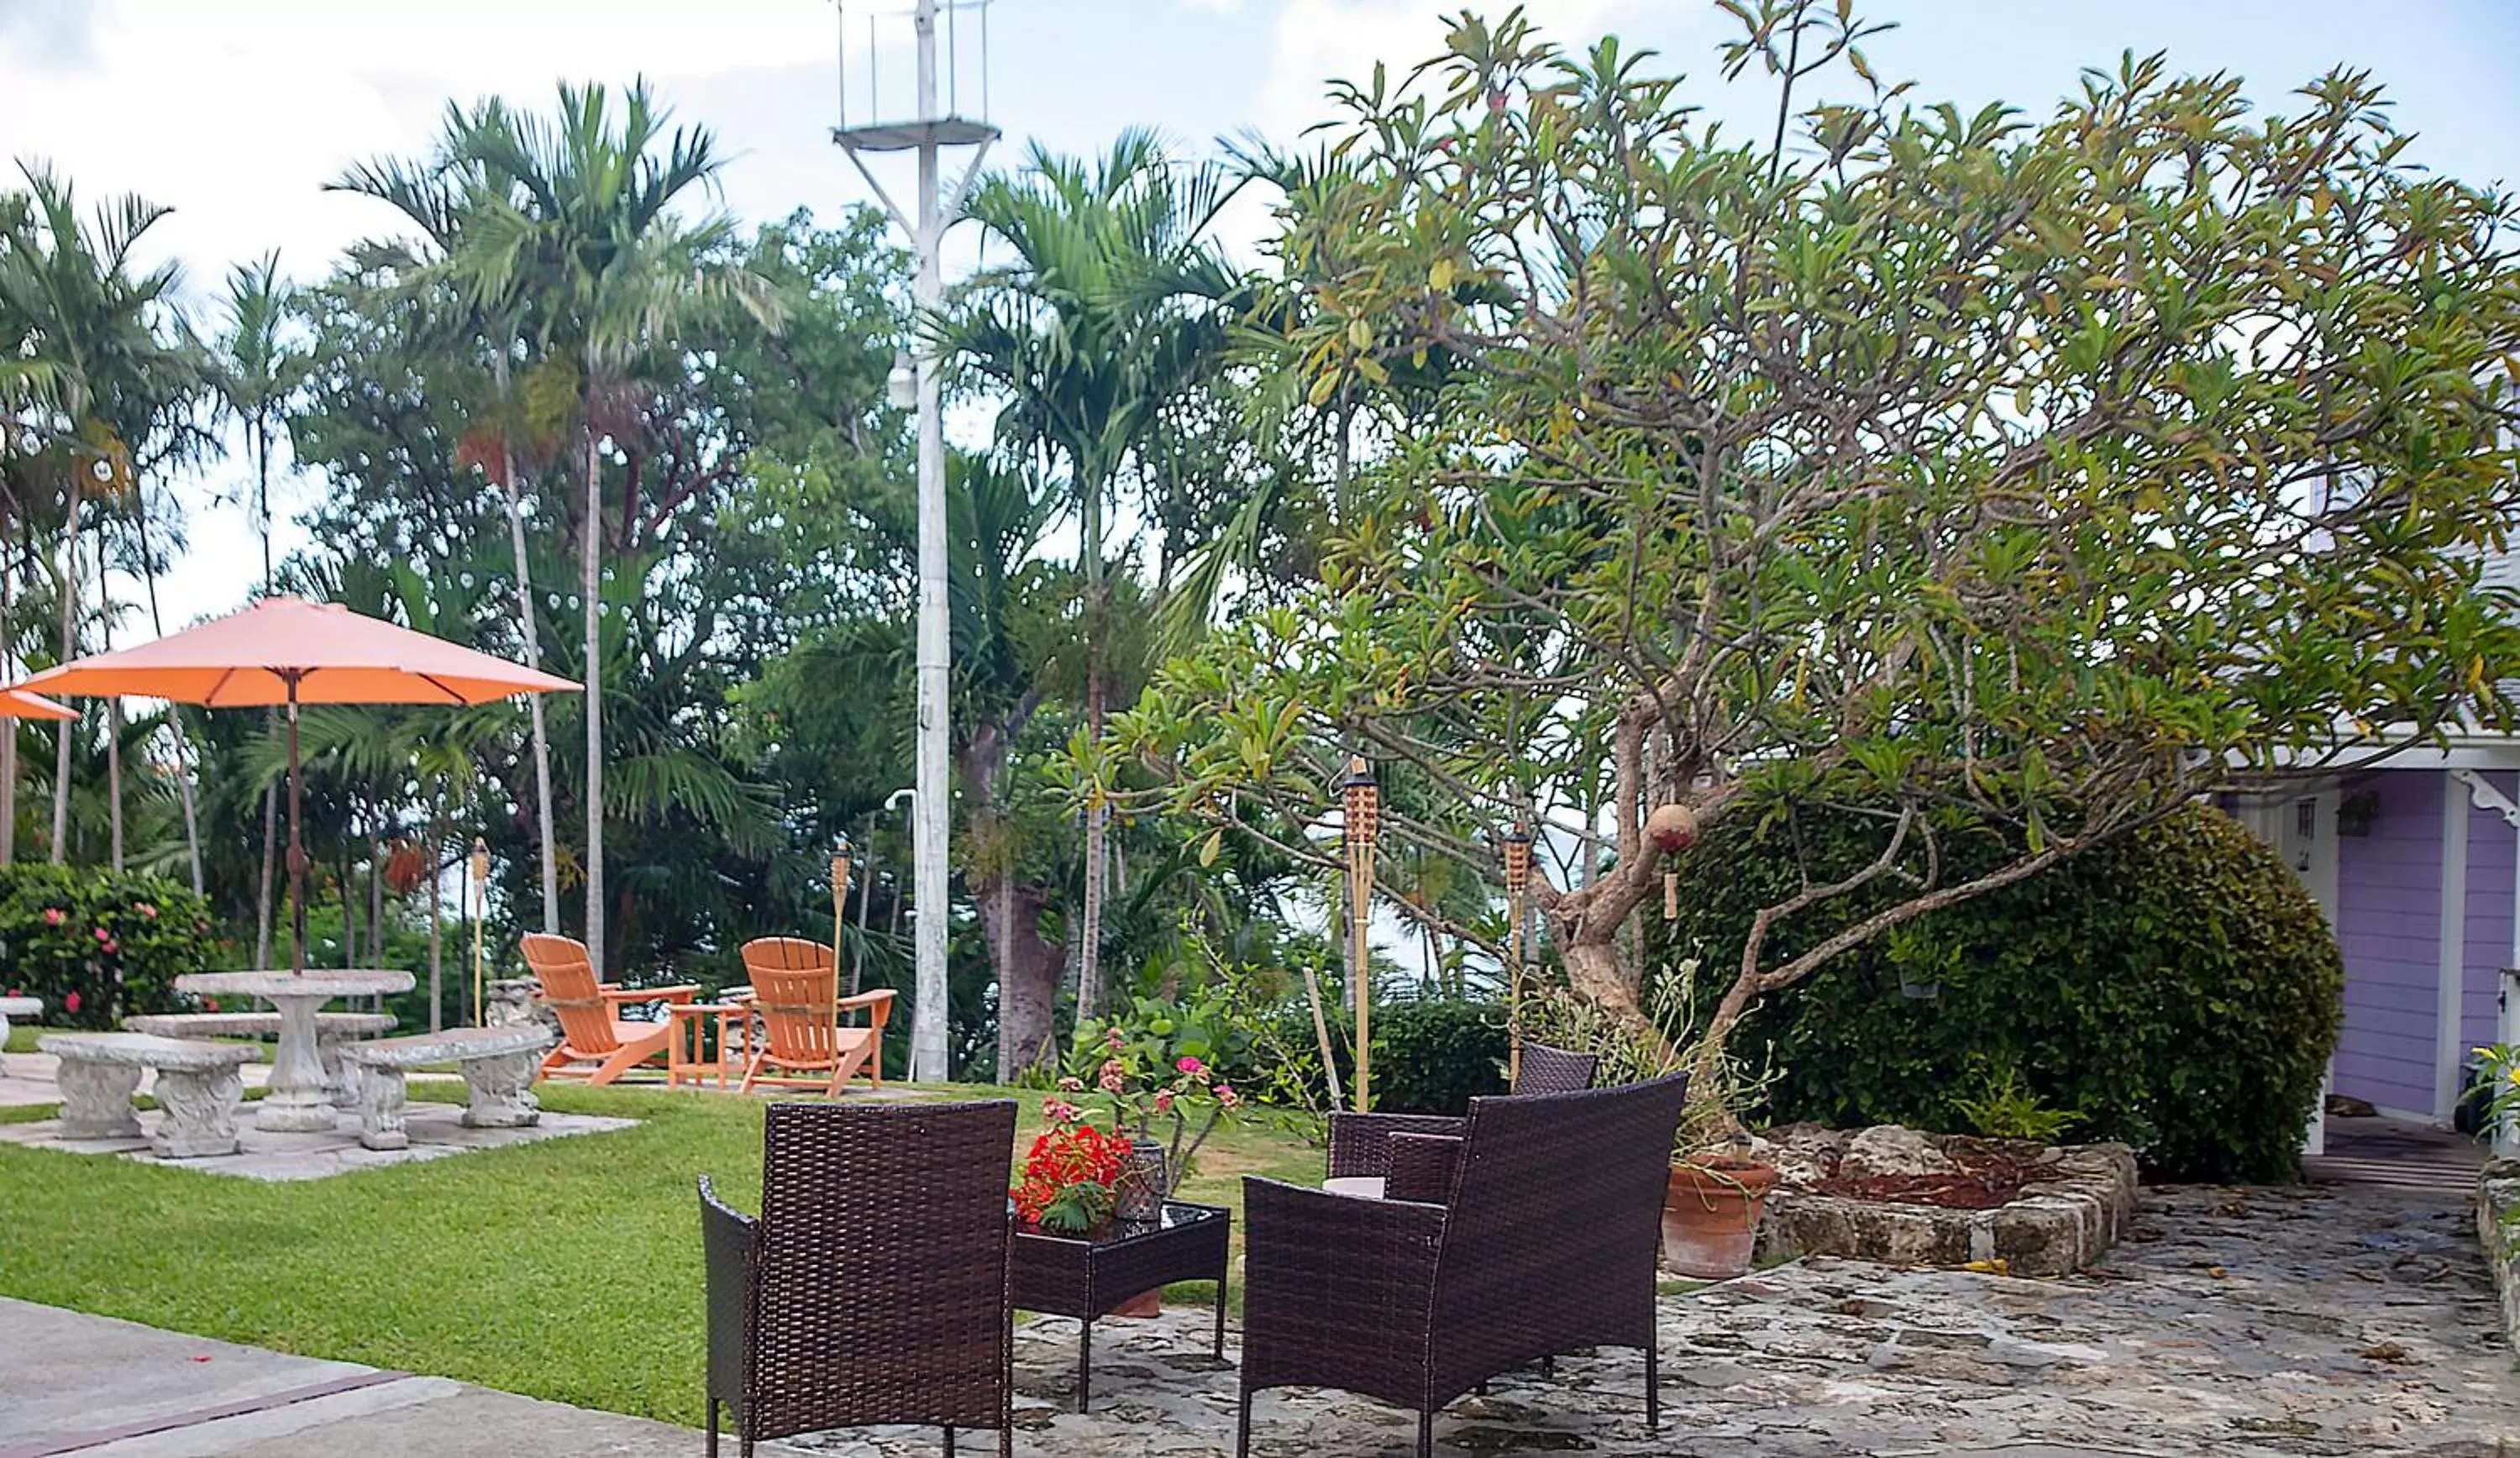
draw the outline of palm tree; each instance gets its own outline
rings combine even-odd
[[[1206,234],[1236,185],[1222,168],[1174,166],[1152,133],[1133,129],[1090,166],[1035,147],[1025,172],[985,178],[968,210],[1015,260],[975,275],[939,331],[942,345],[1009,396],[998,428],[1009,449],[1063,463],[1079,528],[1087,647],[1086,732],[1100,737],[1111,694],[1111,596],[1104,533],[1124,472],[1157,426],[1167,406],[1221,368],[1229,324],[1244,284]],[[1098,1015],[1103,1003],[1099,965],[1106,863],[1107,813],[1099,803],[1088,806],[1082,914],[1078,940],[1079,1015]]]
[[[427,305],[458,300],[455,316],[434,321],[441,331],[467,342],[477,335],[486,345],[492,377],[495,448],[489,463],[505,495],[524,662],[538,669],[542,664],[521,482],[514,442],[521,413],[511,383],[513,362],[525,333],[525,280],[512,273],[496,279],[467,269],[461,261],[474,256],[461,244],[497,204],[493,185],[467,152],[468,140],[491,123],[496,102],[467,113],[449,104],[432,162],[417,168],[391,157],[360,164],[329,186],[385,201],[421,230],[430,251],[424,257],[398,244],[374,245],[373,256],[400,277],[406,289]],[[548,728],[544,703],[539,695],[528,698],[539,837],[542,931],[560,932],[559,870]]]
[[[289,399],[305,372],[305,360],[285,338],[292,291],[279,276],[276,250],[255,262],[231,268],[225,300],[226,328],[212,340],[212,367],[222,413],[240,424],[255,474],[253,514],[261,546],[263,594],[269,596],[275,590],[270,485],[276,434],[285,426]],[[269,966],[277,850],[277,782],[264,787],[257,887],[256,966]]]
[[[130,452],[125,440],[155,412],[150,400],[169,376],[190,373],[190,363],[158,328],[159,314],[179,278],[172,263],[135,274],[133,253],[141,238],[169,211],[131,195],[110,199],[83,221],[71,186],[41,165],[22,162],[27,204],[8,211],[8,246],[0,251],[0,308],[19,320],[33,360],[42,362],[52,382],[60,427],[53,479],[60,483],[65,524],[61,568],[61,654],[74,655],[78,615],[77,539],[82,508],[92,485],[117,497],[131,485]],[[58,738],[51,858],[58,864],[67,857],[73,723],[64,723]]]
[[[723,213],[686,224],[669,211],[678,198],[694,188],[713,189],[720,162],[706,128],[666,128],[669,117],[641,80],[626,91],[617,126],[606,87],[561,85],[557,119],[513,113],[494,100],[475,110],[455,152],[491,185],[475,226],[460,235],[454,268],[483,297],[526,296],[546,347],[567,345],[579,362],[583,512],[578,523],[585,649],[586,779],[585,941],[598,967],[605,964],[604,549],[603,448],[608,437],[629,426],[639,365],[671,347],[678,324],[695,310],[732,300],[774,326],[780,312],[765,281],[723,256],[735,224]]]

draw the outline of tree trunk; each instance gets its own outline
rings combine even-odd
[[[18,807],[19,738],[17,721],[0,723],[0,865],[14,863],[16,852],[16,819]],[[15,574],[12,569],[12,548],[7,529],[13,524],[8,516],[0,515],[0,681],[15,682],[22,676],[16,671],[13,634],[8,631],[14,606]]]
[[[385,936],[384,894],[382,870],[386,857],[386,844],[382,838],[374,842],[369,869],[370,945],[369,967],[383,968],[387,961]]]
[[[350,859],[350,848],[359,842],[342,835],[342,850],[340,854],[340,964],[344,967],[358,967],[358,862]]]
[[[184,822],[192,889],[197,896],[204,894],[204,875],[195,788],[192,777],[189,736],[179,704],[168,703],[167,722],[174,738],[174,767]],[[165,632],[158,590],[155,557],[150,545],[147,495],[135,482],[135,512],[146,589],[154,635],[163,639]]]
[[[76,585],[77,544],[80,500],[79,470],[71,470],[65,538],[61,589],[60,661],[67,662],[75,656],[78,596]],[[78,720],[62,721],[57,729],[57,757],[50,862],[57,865],[67,862],[73,738]]]
[[[442,827],[433,814],[428,842],[428,863],[429,872],[428,899],[429,927],[428,946],[429,1031],[433,1034],[442,1030],[442,886],[443,866],[440,854],[443,843]]]
[[[266,785],[262,808],[261,846],[258,874],[255,967],[270,968],[274,905],[275,863],[278,853],[277,838],[279,784],[275,781]],[[269,486],[269,438],[265,425],[258,420],[251,434],[256,443],[257,508],[261,540],[263,593],[267,598],[275,593]],[[277,711],[268,716],[268,727],[276,732],[281,726]]]
[[[120,741],[124,725],[120,696],[112,696],[107,699],[108,730],[106,745],[108,795],[110,866],[118,876],[125,868],[125,828],[120,755]],[[100,608],[101,647],[110,653],[112,649],[112,608],[104,536],[100,533],[96,540]]]
[[[1105,661],[1107,590],[1102,560],[1100,478],[1084,484],[1082,542],[1086,582],[1085,624],[1088,642],[1087,729],[1089,741],[1100,741],[1103,731],[1108,686]],[[1084,882],[1079,933],[1077,1018],[1100,1017],[1106,1000],[1101,978],[1100,953],[1106,866],[1107,816],[1099,799],[1087,806],[1084,839]]]
[[[503,412],[498,447],[503,490],[506,496],[518,593],[518,615],[526,666],[540,670],[537,614],[533,600],[526,530],[522,514],[522,499],[504,418],[508,389],[508,362],[504,348],[494,360],[494,377]],[[555,815],[551,783],[550,753],[543,694],[527,695],[535,777],[542,900],[542,931],[557,936],[560,930],[560,898],[557,867]]]
[[[1054,889],[1035,885],[1017,885],[1009,871],[975,880],[971,887],[1000,975],[998,1078],[1009,1082],[1027,1068],[1058,1066],[1055,1015],[1056,1001],[1065,959],[1065,948],[1042,936],[1042,914],[1057,901]]]
[[[601,567],[603,518],[598,438],[590,425],[585,440],[585,518],[582,529],[581,565],[585,638],[584,707],[586,729],[586,787],[585,941],[592,963],[602,981],[609,965],[605,947],[605,904],[604,832]]]
[[[256,968],[272,967],[271,949],[273,928],[277,819],[279,786],[276,780],[266,786],[263,802],[261,857],[259,866],[257,902]]]

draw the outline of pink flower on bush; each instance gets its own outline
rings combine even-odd
[[[1107,1047],[1116,1052],[1123,1047],[1124,1043],[1123,1034],[1116,1028],[1107,1030],[1105,1039]]]
[[[82,999],[80,994],[74,990],[68,994],[64,1000],[64,1010],[69,1014],[76,1014],[80,1009]]]
[[[1081,1092],[1085,1086],[1081,1079],[1071,1076],[1063,1076],[1058,1082],[1058,1087],[1061,1092],[1070,1093]]]
[[[110,955],[118,953],[119,949],[118,942],[109,938],[101,943],[101,950]]]
[[[1105,1061],[1100,1070],[1099,1084],[1103,1091],[1116,1095],[1124,1091],[1126,1084],[1126,1068],[1119,1059],[1114,1058]]]
[[[1053,1124],[1073,1124],[1080,1119],[1080,1110],[1074,1105],[1054,1095],[1045,1098],[1043,1105],[1043,1116]]]
[[[92,934],[95,940],[102,944],[110,942],[110,933],[104,928],[100,926],[92,929]]]
[[[1240,1103],[1240,1098],[1231,1085],[1221,1083],[1216,1085],[1215,1092],[1221,1106],[1229,1110],[1238,1108]]]
[[[1176,1066],[1179,1072],[1195,1077],[1200,1072],[1203,1066],[1198,1058],[1187,1055],[1179,1059]]]
[[[1153,1107],[1158,1114],[1168,1114],[1172,1112],[1175,1099],[1173,1091],[1169,1089],[1158,1090],[1154,1096]]]
[[[58,907],[50,907],[45,910],[44,918],[48,926],[59,927],[66,923],[67,915],[63,909]]]
[[[158,914],[158,910],[153,904],[145,903],[136,903],[133,909],[146,919],[156,919]]]

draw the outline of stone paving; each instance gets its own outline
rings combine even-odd
[[[2134,1230],[2105,1266],[2072,1279],[2038,1281],[1816,1258],[1662,1302],[1665,1431],[1644,1431],[1639,1354],[1613,1350],[1561,1361],[1556,1382],[1517,1373],[1438,1416],[1438,1449],[1458,1454],[1578,1452],[1732,1458],[1999,1454],[2008,1458],[2324,1458],[2370,1454],[2485,1458],[2520,1455],[2520,1374],[2495,1324],[2493,1298],[2464,1203],[2451,1196],[2388,1189],[2147,1189]],[[1102,1458],[1232,1452],[1236,1373],[1206,1355],[1207,1312],[1192,1308],[1148,1322],[1098,1324],[1095,1414],[1072,1413],[1075,1322],[1042,1318],[1018,1332],[1018,1453]],[[1292,1390],[1257,1398],[1252,1451],[1263,1458],[1378,1458],[1414,1450],[1413,1417],[1348,1394]],[[798,1445],[853,1458],[933,1454],[934,1433],[883,1431],[815,1435]]]
[[[135,1139],[63,1139],[59,1120],[0,1125],[0,1141],[76,1154],[114,1155],[137,1162],[167,1164],[193,1171],[274,1181],[316,1179],[358,1171],[545,1139],[602,1132],[633,1127],[636,1121],[544,1111],[536,1125],[522,1127],[471,1128],[459,1124],[464,1105],[414,1101],[406,1106],[404,1130],[410,1145],[397,1150],[371,1150],[359,1144],[360,1117],[358,1110],[337,1110],[335,1129],[328,1132],[298,1133],[262,1130],[253,1126],[254,1104],[247,1103],[237,1114],[239,1152],[218,1157],[165,1160],[151,1151],[149,1138],[165,1115],[153,1109],[138,1114],[143,1136]],[[435,1097],[462,1097],[463,1084],[451,1080],[434,1080],[423,1085]]]

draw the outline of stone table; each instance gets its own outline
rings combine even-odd
[[[5,1068],[5,1049],[9,1029],[9,1020],[14,1017],[31,1019],[41,1016],[43,1004],[40,998],[22,996],[0,996],[0,1068]]]
[[[411,973],[392,969],[311,970],[302,974],[273,970],[191,974],[176,979],[177,990],[199,996],[255,996],[274,1005],[282,1019],[265,1096],[256,1109],[255,1127],[268,1131],[318,1132],[333,1130],[337,1118],[318,1046],[317,1014],[326,1002],[338,997],[394,994],[410,990],[416,981]]]

